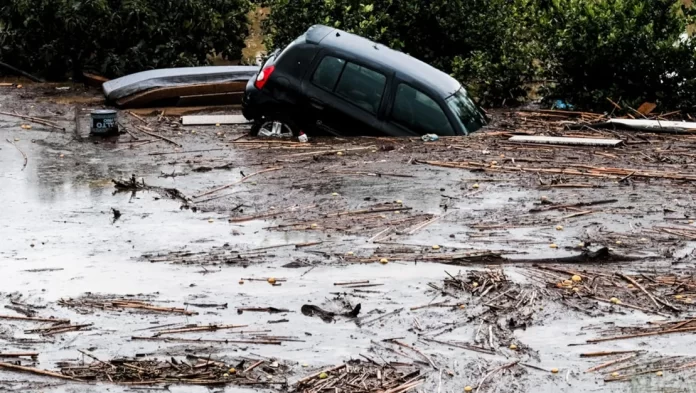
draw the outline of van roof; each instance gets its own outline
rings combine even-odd
[[[385,66],[413,79],[426,81],[445,98],[457,91],[461,86],[459,82],[447,74],[415,58],[404,53],[387,47],[360,36],[331,27],[322,25],[313,25],[306,33],[307,42],[348,52],[372,62]]]

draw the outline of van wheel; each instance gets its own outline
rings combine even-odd
[[[298,126],[291,120],[280,118],[266,118],[255,121],[251,129],[250,134],[253,136],[269,137],[290,138],[299,136],[300,130]]]

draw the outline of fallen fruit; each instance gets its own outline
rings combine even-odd
[[[617,246],[618,245],[621,245],[622,243],[622,241],[616,241]]]
[[[328,378],[328,374],[326,372],[322,372],[319,376],[319,379],[324,379]]]
[[[629,284],[628,283],[627,288],[632,289],[634,288],[633,284]]]
[[[575,282],[579,282],[583,280],[582,279],[581,276],[577,275],[573,275],[571,279],[571,280]]]
[[[675,299],[681,299],[684,297],[681,295],[675,295]]]
[[[475,184],[471,187],[477,189],[479,188],[479,184]]]
[[[548,200],[548,197],[544,195],[543,195],[539,198],[543,201]]]
[[[472,286],[474,287],[478,287],[479,283],[478,285],[478,282],[473,282]]]
[[[512,350],[516,350],[519,348],[514,344],[512,344],[508,347]]]
[[[616,304],[620,304],[621,302],[618,298],[614,297],[613,296],[610,300],[610,302]]]
[[[211,218],[209,219],[208,220],[209,223],[213,223],[214,221],[215,220]]]
[[[613,377],[618,377],[619,375],[619,373],[618,372],[614,372],[610,375]]]
[[[350,251],[346,253],[346,255],[351,256],[355,255],[354,254],[354,252]]]
[[[563,226],[559,225],[557,227],[556,225],[556,230],[561,231],[564,229]]]
[[[319,226],[317,225],[319,224],[313,223],[309,226],[312,228],[316,228]]]
[[[340,152],[335,153],[338,155],[336,156],[341,156],[345,153],[338,151]]]
[[[268,278],[267,281],[268,283],[272,284],[272,285],[276,283],[276,279],[272,277],[270,278]]]
[[[558,246],[554,243],[553,243],[548,246],[551,248],[558,248]]]
[[[656,375],[661,377],[662,375],[663,377],[663,373],[662,371],[658,371],[657,370]]]
[[[462,304],[463,305],[459,305],[459,309],[465,309],[466,307],[466,306]]]
[[[224,378],[226,378],[230,376],[226,373],[224,374],[223,375]]]
[[[336,197],[340,195],[339,194],[335,192],[331,194],[333,195],[332,196]]]
[[[309,367],[309,365],[305,363],[301,365],[303,366],[301,367]]]
[[[555,374],[559,372],[558,368],[552,368],[550,371]]]
[[[386,264],[388,263],[388,259],[387,258],[383,258],[378,261],[382,264]]]
[[[244,284],[244,281],[243,280],[239,280],[239,284],[242,285]]]
[[[584,242],[580,242],[579,244],[578,242],[578,247],[582,248],[585,247],[585,243]]]
[[[219,127],[220,125],[220,123],[216,123],[216,127]]]
[[[404,203],[400,200],[396,200],[395,203],[397,204],[401,204]]]
[[[473,388],[470,386],[466,386],[464,389],[465,392],[469,392],[473,391]]]
[[[438,245],[433,245],[432,248],[434,250],[439,250],[440,248],[440,246]]]
[[[579,292],[580,290],[580,288],[578,287],[574,287],[572,290],[575,292]]]
[[[574,283],[570,280],[564,280],[563,283],[565,285],[571,285]]]
[[[236,369],[234,368],[230,368],[228,371],[229,374],[233,374],[236,373]]]

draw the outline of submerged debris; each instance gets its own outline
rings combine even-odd
[[[328,369],[323,370],[301,379],[296,383],[292,393],[311,393],[323,391],[364,392],[374,393],[381,392],[407,392],[419,386],[424,382],[425,376],[420,374],[420,370],[411,366],[382,366],[358,360],[351,361]]]

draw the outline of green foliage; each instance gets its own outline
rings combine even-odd
[[[606,96],[633,104],[655,99],[668,108],[686,107],[696,105],[695,42],[678,38],[693,21],[693,10],[684,6],[682,0],[399,0],[270,0],[271,14],[265,25],[267,46],[271,48],[285,45],[301,34],[312,24],[321,23],[359,34],[410,54],[452,74],[470,88],[475,96],[484,104],[491,105],[521,101],[527,97],[528,87],[542,80],[551,80],[547,87],[551,94],[582,107],[607,108]]]
[[[214,53],[233,58],[239,58],[248,31],[247,14],[251,8],[250,0],[5,0],[0,7],[0,58],[27,71],[43,73],[51,78],[63,78],[69,71],[78,74],[87,67],[109,77],[155,68],[206,64],[208,55]]]
[[[621,98],[630,105],[638,105],[645,101],[657,101],[668,108],[685,108],[696,104],[696,73],[694,69],[696,48],[693,41],[682,36],[687,30],[690,9],[683,8],[683,1],[679,0],[553,0],[547,13],[548,17],[540,24],[549,48],[550,75],[556,82],[551,91],[554,96],[570,99],[577,105],[598,109],[607,105],[606,97],[616,100]]]

